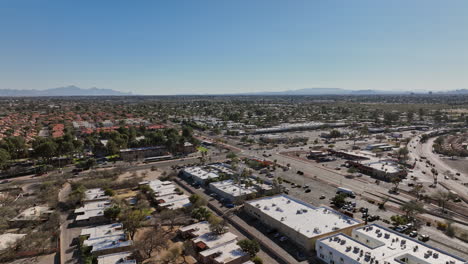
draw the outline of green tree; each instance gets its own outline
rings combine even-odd
[[[117,219],[121,212],[121,211],[120,207],[116,206],[111,206],[113,207],[106,208],[104,211],[104,215],[105,217],[111,219],[109,220],[113,220]]]
[[[5,168],[7,165],[11,157],[9,153],[4,149],[0,148],[0,170]]]
[[[197,194],[192,194],[189,198],[189,199],[191,203],[194,207],[198,207],[203,206],[207,204],[206,200],[204,198]]]
[[[226,220],[215,215],[211,215],[208,220],[209,221],[209,225],[210,231],[218,235],[219,235],[223,234],[227,232],[227,224]]]
[[[211,213],[206,207],[199,207],[192,210],[192,217],[200,221],[202,221],[206,220],[210,217]]]
[[[404,203],[400,207],[400,208],[404,213],[405,211],[405,216],[408,220],[412,219],[418,214],[424,212],[424,206],[422,203],[415,200]]]
[[[35,156],[43,159],[46,160],[47,163],[49,163],[53,156],[54,157],[57,153],[57,151],[58,147],[56,143],[52,141],[49,140],[38,145],[34,150]]]
[[[110,139],[109,139],[106,146],[106,151],[108,155],[114,155],[119,153],[119,148],[117,144],[114,140]]]
[[[150,213],[146,210],[136,209],[138,210],[126,209],[121,215],[121,221],[124,227],[124,228],[129,235],[132,240],[134,239],[134,236],[137,230],[137,229],[141,227],[143,222],[149,214]]]
[[[346,200],[347,196],[344,194],[340,193],[340,194],[335,195],[332,199],[333,204],[337,207],[339,208],[343,206],[346,202]]]
[[[240,240],[237,244],[243,251],[249,254],[252,258],[259,252],[260,248],[260,246],[258,242],[254,240],[244,239],[242,240]]]

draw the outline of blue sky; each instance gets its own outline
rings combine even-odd
[[[0,89],[42,89],[73,85],[85,88],[94,87],[131,91],[137,94],[227,93],[262,91],[276,91],[316,87],[336,87],[352,89],[435,90],[468,89],[468,1],[460,0],[439,1],[431,0],[352,1],[316,0],[235,0],[103,1],[40,1],[0,0]]]

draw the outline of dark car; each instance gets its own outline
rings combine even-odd
[[[229,203],[224,205],[226,206],[224,207],[229,208],[233,208],[236,206],[233,204]]]
[[[310,193],[311,191],[311,189],[307,189],[306,188],[305,193]]]

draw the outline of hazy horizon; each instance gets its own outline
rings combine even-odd
[[[0,89],[32,89],[41,90],[73,85],[83,88],[97,87],[144,95],[187,94],[218,94],[285,91],[309,88],[339,88],[353,90],[445,91],[468,88],[468,36],[465,32],[468,25],[468,2],[459,0],[444,2],[432,0],[402,1],[296,1],[292,2],[259,0],[227,2],[207,0],[203,1],[140,2],[90,1],[71,2],[59,1],[33,2],[9,1],[0,3],[0,80]]]

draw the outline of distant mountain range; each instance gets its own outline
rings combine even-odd
[[[417,90],[413,91],[403,91],[375,90],[370,89],[366,90],[354,90],[339,88],[303,88],[305,89],[290,90],[275,92],[268,92],[246,93],[242,95],[379,95],[416,94],[427,94],[432,92],[430,91]],[[433,91],[432,94],[468,94],[468,89],[458,89],[460,90],[442,91]]]
[[[132,95],[132,93],[126,93],[110,89],[101,89],[93,87],[93,88],[86,89],[75,86],[69,86],[49,89],[43,90],[35,90],[33,89],[29,90],[7,89],[0,89],[0,96],[11,97],[23,97],[46,96],[115,96]]]
[[[73,85],[69,86],[42,90],[38,90],[32,89],[28,90],[8,89],[0,89],[0,97],[24,97],[47,96],[130,96],[135,94],[108,89],[93,88],[85,89]],[[431,93],[431,91],[419,90],[411,91],[404,91],[374,90],[370,89],[366,90],[355,90],[339,88],[303,88],[305,89],[290,90],[274,92],[263,92],[241,93],[230,93],[227,95],[312,95],[383,95],[426,94]],[[432,91],[433,94],[453,94],[468,95],[468,89],[457,89],[459,90],[443,91]],[[204,94],[207,95],[217,95],[215,94]]]

